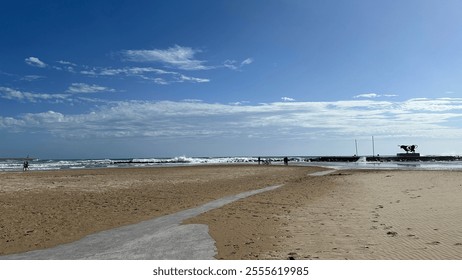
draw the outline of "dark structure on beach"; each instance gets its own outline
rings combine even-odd
[[[391,162],[414,161],[457,161],[462,160],[462,157],[458,156],[420,156],[420,154],[398,154],[395,156],[367,156],[363,157],[355,156],[322,156],[309,159],[313,162],[358,162],[361,158],[365,158],[366,162]]]
[[[420,158],[420,153],[416,153],[415,150],[418,146],[419,145],[397,145],[401,148],[399,149],[403,149],[406,153],[399,153],[398,152],[397,157],[401,157],[408,158],[416,159]]]
[[[458,161],[462,160],[462,157],[458,156],[421,156],[420,153],[416,153],[415,150],[419,145],[397,145],[407,153],[397,153],[396,156],[366,156],[362,157],[356,156],[324,156],[310,159],[311,161],[328,162],[357,162],[362,159],[368,162],[392,162],[415,161],[427,162],[430,161]]]

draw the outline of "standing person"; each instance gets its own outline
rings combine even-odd
[[[29,167],[29,164],[27,160],[25,162],[24,160],[23,167],[23,171],[27,171]]]
[[[284,157],[284,165],[288,165],[288,160],[289,162],[288,158],[289,157]]]
[[[258,165],[262,164],[261,163],[261,159],[262,158],[258,157]]]

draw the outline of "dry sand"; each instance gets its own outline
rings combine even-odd
[[[153,218],[191,208],[222,197],[272,185],[278,185],[306,174],[306,168],[277,166],[201,166],[154,168],[106,169],[33,172],[8,172],[0,173],[0,255],[8,254],[52,247],[58,244],[72,242],[92,233]]]
[[[190,208],[224,196],[271,185],[285,184],[282,188],[244,199],[188,220],[187,223],[203,223],[209,225],[210,233],[217,243],[218,259],[460,259],[462,255],[462,172],[451,171],[338,171],[318,178],[307,175],[323,169],[314,167],[247,166],[206,166],[132,169],[111,169],[8,173],[0,173],[0,255],[39,249],[77,240],[88,234],[140,221]]]
[[[322,177],[305,177],[288,183],[280,189],[243,200],[209,212],[189,221],[209,223],[211,234],[217,241],[219,259],[366,259],[370,260],[385,259],[389,260],[426,259],[462,259],[462,172],[448,171],[339,171]]]

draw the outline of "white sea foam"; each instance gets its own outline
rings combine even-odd
[[[209,157],[194,157],[178,156],[180,157],[164,158],[145,158],[123,159],[87,159],[65,160],[34,160],[29,162],[29,170],[50,170],[73,169],[98,168],[136,167],[162,166],[167,165],[189,165],[212,164],[250,163],[258,162],[256,157],[219,157],[215,158]],[[23,160],[0,160],[0,171],[18,171],[23,169]],[[272,159],[273,161],[277,161],[277,159]]]
[[[357,163],[367,163],[367,158],[363,156],[364,157],[360,157],[356,162]]]
[[[186,165],[240,164],[258,164],[258,157],[195,157],[180,156],[168,158],[144,158],[122,159],[95,159],[45,160],[37,159],[29,162],[29,170],[51,170],[74,169],[111,168],[130,167],[149,167],[179,165],[188,166]],[[443,161],[413,162],[368,162],[365,158],[361,158],[356,162],[323,162],[311,161],[312,157],[291,157],[289,165],[320,166],[338,169],[412,169],[435,170],[462,170],[462,161]],[[23,167],[23,160],[0,159],[0,171],[21,171]],[[272,164],[283,165],[283,157],[261,157],[262,163],[266,161]]]

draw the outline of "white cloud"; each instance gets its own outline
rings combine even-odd
[[[229,105],[238,106],[247,104],[251,103],[248,101],[240,101],[236,102],[232,102],[228,103]]]
[[[173,83],[190,82],[197,83],[201,83],[210,82],[210,79],[206,78],[202,78],[187,76],[178,72],[172,71],[166,71],[161,69],[149,67],[128,67],[124,68],[95,68],[88,70],[81,71],[81,74],[97,77],[100,76],[121,76],[136,77],[145,80],[152,81],[157,84],[164,85],[168,85]]]
[[[22,101],[26,101],[34,103],[40,101],[44,101],[61,102],[65,100],[69,100],[69,95],[63,94],[54,94],[34,93],[21,91],[6,87],[0,87],[0,97],[5,99],[12,100]]]
[[[365,94],[360,94],[353,97],[356,98],[361,98],[370,99],[382,97],[395,97],[399,95],[393,94],[383,94],[371,93],[367,93]]]
[[[203,100],[197,99],[183,99],[182,102],[194,103],[198,103],[203,102]]]
[[[93,98],[82,97],[73,95],[75,93],[89,93],[91,89],[93,93],[94,92],[98,92],[97,90],[101,91],[105,87],[100,87],[93,85],[87,85],[90,87],[79,87],[78,85],[73,89],[75,92],[70,91],[66,94],[60,93],[56,94],[44,93],[38,93],[23,91],[7,87],[0,87],[0,98],[22,102],[39,103],[37,102],[58,103],[65,103],[72,104],[84,102],[87,103],[97,103],[110,104],[110,101]],[[110,91],[112,89],[106,89]],[[70,89],[73,87],[71,85]],[[80,89],[81,91],[77,91]]]
[[[288,97],[281,97],[281,100],[284,102],[293,102],[296,100],[294,98]]]
[[[202,78],[191,77],[180,74],[179,77],[179,81],[184,82],[182,81],[186,81],[198,83],[203,83],[210,82],[210,79]]]
[[[176,45],[175,46],[167,49],[138,50],[126,50],[122,52],[122,54],[125,60],[136,62],[159,62],[165,64],[166,66],[184,70],[203,70],[210,69],[210,67],[204,65],[205,61],[202,61],[195,59],[195,55],[202,51],[193,49],[189,47],[183,47]]]
[[[245,60],[241,62],[241,66],[248,65],[252,63],[253,63],[254,59],[253,61],[253,58],[249,58],[245,59]]]
[[[97,76],[115,76],[119,75],[134,76],[146,78],[145,74],[160,74],[158,75],[165,74],[177,74],[177,72],[167,71],[155,68],[149,67],[127,67],[123,68],[93,68],[92,70],[82,71],[81,74],[87,74]]]
[[[71,93],[90,93],[109,92],[115,92],[115,90],[107,87],[96,85],[91,85],[84,83],[72,83],[66,92]]]
[[[221,66],[214,66],[206,65],[206,61],[196,59],[196,55],[202,52],[201,50],[175,45],[176,46],[166,49],[138,50],[127,50],[120,52],[125,60],[135,62],[142,62],[146,63],[153,62],[163,63],[167,67],[182,70],[208,70],[223,67],[235,70],[239,69],[246,65],[253,63],[253,58],[248,58],[239,63],[237,60],[226,60]]]
[[[34,57],[28,57],[30,58],[26,58],[25,61],[27,64],[35,67],[44,68],[48,65],[47,64],[43,62],[38,58]]]
[[[34,75],[27,75],[21,78],[21,80],[25,81],[30,81],[28,82],[39,80],[45,78],[44,76]]]
[[[360,94],[353,97],[355,98],[376,98],[381,96],[381,95],[374,93],[368,93],[364,94]]]
[[[160,85],[168,85],[171,83],[169,82],[163,78],[155,78],[151,80],[153,81],[153,82]]]
[[[79,65],[76,64],[68,61],[60,60],[56,62],[60,63],[59,64],[70,66],[74,66],[75,67]]]
[[[14,129],[49,131],[58,136],[65,137],[110,137],[193,137],[198,138],[215,136],[224,137],[234,137],[251,135],[255,137],[316,139],[353,139],[374,136],[384,138],[410,137],[415,138],[444,138],[459,139],[462,135],[462,128],[460,124],[462,117],[462,99],[427,99],[402,102],[390,102],[367,100],[340,101],[334,102],[280,102],[256,105],[246,104],[223,104],[207,103],[194,100],[184,100],[180,102],[166,101],[153,102],[131,101],[107,104],[88,114],[68,115],[56,112],[47,112],[39,114],[28,114],[14,118],[3,118],[3,127],[7,128],[14,123]]]
[[[248,58],[240,62],[233,60],[227,60],[221,65],[206,65],[206,61],[200,60],[196,58],[197,54],[202,52],[201,50],[175,45],[176,46],[165,49],[137,50],[124,50],[119,53],[125,61],[145,63],[161,63],[162,67],[122,67],[118,68],[108,67],[94,67],[86,65],[81,65],[65,60],[56,60],[54,65],[47,65],[39,59],[35,57],[30,57],[25,59],[27,64],[37,67],[48,67],[55,70],[95,77],[135,77],[147,81],[151,81],[156,84],[165,85],[176,83],[190,82],[195,83],[206,83],[212,81],[208,77],[194,77],[189,75],[185,75],[182,70],[208,70],[222,68],[227,68],[235,70],[239,70],[244,66],[253,63],[253,58]],[[74,92],[75,88],[70,88],[67,92]]]
[[[233,60],[226,60],[223,65],[226,69],[227,68],[234,70],[237,70],[238,68],[236,64],[237,64],[237,61]]]
[[[144,80],[151,81],[157,84],[164,85],[168,85],[174,83],[181,83],[185,82],[198,83],[203,83],[210,82],[210,79],[206,78],[193,77],[188,75],[185,75],[177,71],[169,71],[152,67],[125,67],[121,68],[101,67],[80,66],[74,63],[62,60],[59,60],[57,65],[51,65],[50,68],[60,71],[66,71],[72,73],[78,73],[84,75],[95,77],[115,77],[119,76],[134,77]],[[90,93],[106,91],[115,91],[112,89],[95,85],[90,85],[79,83],[75,83],[70,86],[66,92],[73,93]],[[186,55],[177,54],[177,62],[173,61],[174,57],[170,60],[173,64],[178,63],[181,68],[195,67],[194,63],[202,63],[194,60],[188,60],[188,56]],[[47,65],[40,61],[38,58],[31,57],[25,60],[28,64],[39,67],[46,67]],[[41,76],[36,76],[31,75],[21,79],[31,81],[35,79],[42,78]],[[186,51],[181,47],[176,46],[178,53],[181,50]]]
[[[227,60],[223,63],[223,67],[228,68],[232,70],[238,70],[242,68],[243,66],[248,65],[254,62],[252,58],[248,58],[246,59],[240,63],[238,61],[234,60]]]

